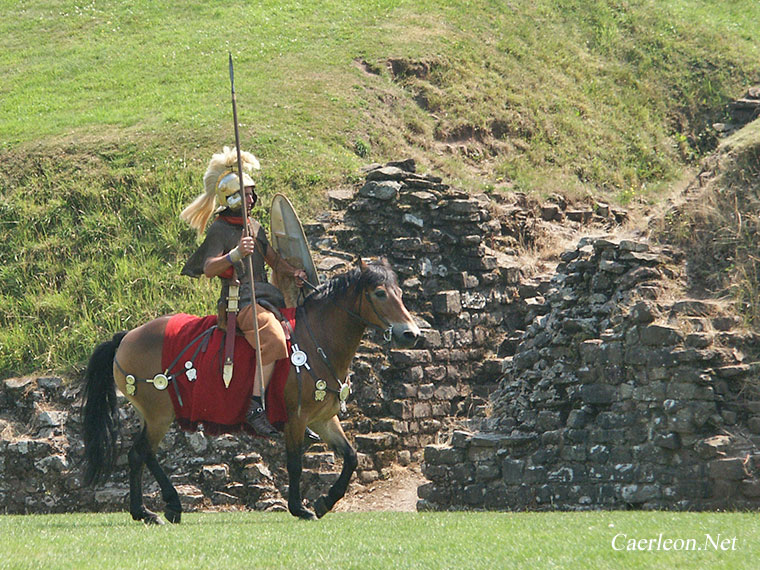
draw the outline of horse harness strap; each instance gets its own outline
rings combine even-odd
[[[126,391],[128,396],[135,395],[137,388],[137,383],[141,382],[150,383],[158,390],[165,390],[180,373],[169,373],[179,361],[188,349],[197,343],[197,346],[193,354],[185,363],[185,368],[184,372],[191,383],[197,379],[197,372],[194,367],[193,361],[201,350],[206,351],[211,334],[218,326],[214,325],[200,334],[188,343],[178,354],[172,362],[163,373],[159,373],[148,379],[140,378],[126,372],[114,357],[113,363],[120,372],[125,376],[126,384]],[[183,408],[183,403],[179,391],[172,383],[179,405]]]
[[[233,334],[225,334],[225,357],[222,376],[226,388],[228,388],[233,375],[233,362],[234,356],[235,334],[237,326],[237,317],[239,302],[239,293],[240,283],[236,279],[229,287],[227,306],[227,318],[226,331],[233,331]]]
[[[292,346],[293,350],[291,354],[291,363],[295,367],[298,380],[298,391],[299,415],[302,401],[302,384],[301,367],[305,368],[314,381],[316,389],[314,395],[315,401],[323,401],[328,391],[337,395],[340,402],[341,412],[346,413],[346,402],[350,394],[350,383],[348,380],[344,382],[339,379],[331,363],[327,357],[325,352],[318,344],[313,334],[305,312],[299,307],[311,340],[317,351],[333,377],[338,384],[339,388],[330,387],[324,379],[315,377],[314,373],[308,363],[308,355],[300,349],[297,343],[293,342]],[[292,340],[295,341],[294,335]]]

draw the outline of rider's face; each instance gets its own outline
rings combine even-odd
[[[253,186],[246,186],[245,190],[246,203],[249,209],[251,207],[255,204],[256,200]]]

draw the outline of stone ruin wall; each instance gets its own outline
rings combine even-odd
[[[753,401],[755,336],[734,331],[735,322],[709,303],[686,300],[659,302],[662,277],[671,276],[680,262],[676,253],[651,249],[644,243],[586,239],[565,254],[555,275],[532,275],[521,263],[517,246],[528,245],[545,226],[613,229],[625,216],[603,204],[573,210],[558,196],[539,206],[520,194],[473,196],[445,185],[439,177],[417,174],[412,160],[368,168],[364,185],[330,193],[331,210],[305,227],[321,272],[325,277],[347,269],[357,255],[386,255],[398,273],[407,306],[419,320],[425,339],[413,350],[384,348],[380,333],[368,332],[352,365],[352,396],[342,422],[359,453],[359,467],[351,488],[388,476],[393,464],[421,463],[430,483],[420,487],[418,509],[485,508],[509,509],[658,507],[673,508],[717,508],[729,505],[754,507],[760,491],[755,475],[760,459],[754,444],[760,429],[760,406]],[[107,485],[93,489],[80,489],[78,462],[82,454],[79,418],[79,387],[56,378],[15,378],[0,383],[0,507],[8,513],[125,510],[128,490],[125,454]],[[262,510],[286,509],[287,479],[282,443],[233,436],[207,437],[201,432],[188,434],[172,428],[165,439],[158,457],[176,485],[186,508],[247,507]],[[307,499],[315,499],[336,478],[339,466],[323,446],[313,446],[304,459],[303,489]],[[139,419],[122,398],[123,434],[131,438]],[[145,476],[148,507],[162,509],[157,485]]]
[[[565,251],[543,306],[537,308],[493,398],[494,410],[482,432],[455,431],[449,443],[425,448],[423,472],[431,482],[419,488],[418,510],[435,510],[473,508],[521,510],[624,508],[691,510],[720,509],[758,509],[760,503],[760,394],[757,334],[739,330],[740,319],[725,314],[714,302],[678,298],[667,299],[667,280],[676,278],[683,261],[677,253],[636,241],[583,238],[576,249]]]

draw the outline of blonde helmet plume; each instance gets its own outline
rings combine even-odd
[[[205,191],[181,212],[180,217],[201,236],[217,204],[216,195],[217,184],[224,175],[231,172],[237,173],[237,149],[225,146],[221,152],[213,155],[204,176],[204,183]],[[260,170],[260,163],[251,152],[241,151],[241,160],[244,173],[249,173],[253,170]]]

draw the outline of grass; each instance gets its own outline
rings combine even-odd
[[[760,172],[760,123],[755,121],[722,142],[715,154],[704,165],[704,171],[710,178],[703,188],[693,188],[684,201],[669,209],[659,220],[655,234],[662,241],[678,245],[687,252],[690,285],[696,295],[708,294],[733,299],[738,314],[744,316],[745,324],[756,328],[760,323],[760,258],[758,254],[757,237],[760,232],[760,184],[757,177]]]
[[[199,192],[207,158],[233,139],[227,61],[228,50],[234,55],[242,142],[263,161],[258,183],[264,203],[276,192],[286,192],[306,220],[325,208],[328,188],[358,183],[361,164],[415,156],[421,165],[472,191],[508,186],[541,196],[556,191],[578,197],[597,195],[618,202],[658,199],[681,171],[715,144],[707,125],[724,116],[725,104],[759,79],[757,37],[760,32],[760,4],[750,0],[582,1],[449,2],[400,0],[230,3],[90,2],[78,5],[56,0],[42,0],[29,4],[0,0],[5,17],[0,22],[0,367],[0,377],[42,371],[77,372],[98,340],[165,312],[210,312],[216,288],[179,278],[178,269],[195,246],[195,237],[177,221],[178,212]],[[254,213],[266,223],[266,203]]]
[[[199,568],[214,567],[237,568],[566,568],[754,568],[753,552],[757,552],[760,524],[753,514],[730,513],[593,512],[587,513],[332,513],[317,523],[302,523],[283,513],[215,513],[187,514],[180,525],[151,528],[132,522],[127,513],[7,516],[0,517],[0,531],[5,539],[0,547],[0,568]],[[615,546],[625,548],[629,539],[657,539],[662,532],[663,539],[694,539],[695,550],[616,551],[611,544],[617,534]],[[737,538],[724,544],[727,550],[715,549],[705,538],[708,533],[714,541]]]

